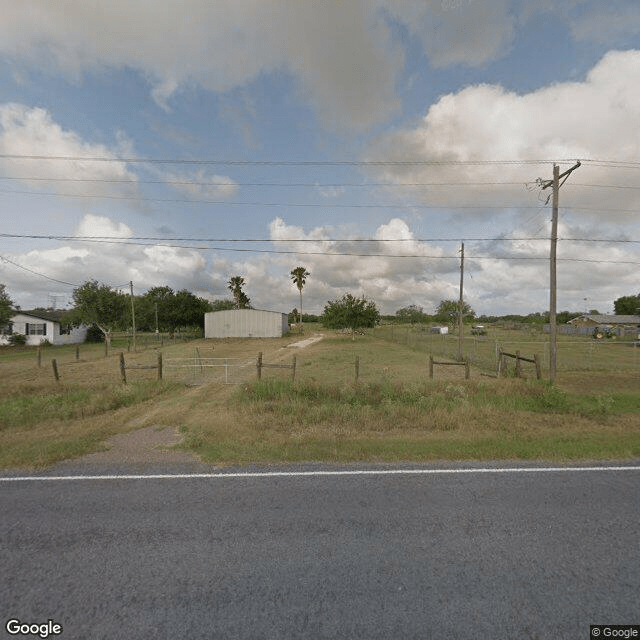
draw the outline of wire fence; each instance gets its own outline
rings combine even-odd
[[[597,340],[590,337],[570,336],[561,335],[557,344],[557,368],[561,371],[627,371],[640,374],[640,341],[620,338]],[[531,335],[518,331],[502,331],[484,336],[465,336],[463,346],[464,357],[469,359],[472,366],[484,371],[496,372],[501,351],[514,352],[519,351],[524,355],[531,357],[538,355],[542,369],[549,369],[549,336],[544,334]],[[455,360],[458,354],[459,340],[457,335],[441,335],[433,334],[419,327],[382,328],[376,330],[376,336],[407,346],[418,351]]]

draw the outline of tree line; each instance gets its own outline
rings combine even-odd
[[[243,289],[246,284],[243,276],[233,276],[227,283],[233,299],[219,299],[212,302],[197,296],[185,289],[175,291],[167,286],[152,287],[144,295],[133,297],[133,306],[130,294],[93,280],[88,281],[73,291],[74,308],[66,313],[63,322],[75,325],[84,324],[95,327],[108,343],[114,331],[129,330],[133,324],[133,312],[137,330],[145,332],[159,332],[172,334],[181,329],[197,328],[204,329],[204,313],[221,310],[251,308],[250,299]],[[302,321],[321,321],[327,328],[350,329],[353,336],[358,329],[374,326],[382,320],[416,324],[435,322],[447,324],[456,322],[460,312],[458,300],[442,300],[432,314],[425,313],[422,307],[414,304],[397,310],[394,316],[382,316],[373,301],[356,297],[349,293],[328,302],[320,316],[302,313],[302,292],[310,273],[302,265],[289,272],[292,282],[299,290],[300,310],[294,309],[289,315],[290,324],[297,321],[302,329]],[[539,324],[549,322],[548,312],[532,313],[527,315],[477,316],[468,303],[463,303],[462,315],[465,322],[491,322],[502,320]],[[640,294],[623,296],[613,301],[616,315],[640,315]],[[4,284],[0,284],[0,330],[7,326],[14,312],[13,305]],[[583,313],[563,311],[557,314],[557,323],[565,323]],[[593,315],[598,310],[590,310]]]

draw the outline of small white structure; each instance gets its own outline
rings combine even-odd
[[[205,338],[248,337],[281,337],[289,330],[288,319],[288,314],[270,311],[251,309],[238,309],[205,313]]]
[[[431,327],[431,333],[433,333],[445,335],[449,333],[449,329],[448,326],[442,326],[438,325],[438,326],[435,325]]]
[[[53,345],[76,344],[84,342],[87,332],[87,326],[74,327],[60,322],[63,312],[50,311],[25,311],[15,313],[12,317],[9,324],[0,334],[0,345],[11,344],[9,339],[12,334],[21,334],[26,336],[26,345],[38,345],[46,340]]]

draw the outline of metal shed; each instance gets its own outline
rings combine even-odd
[[[240,309],[236,310],[227,310],[205,313],[205,338],[245,337],[282,337],[288,330],[288,314],[279,312],[251,309]]]

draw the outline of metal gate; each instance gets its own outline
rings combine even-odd
[[[256,366],[256,359],[222,358],[207,358],[195,357],[193,358],[165,358],[163,365],[166,379],[182,382],[186,384],[203,384],[213,382],[224,384],[238,384],[247,381],[251,376],[255,376]]]

